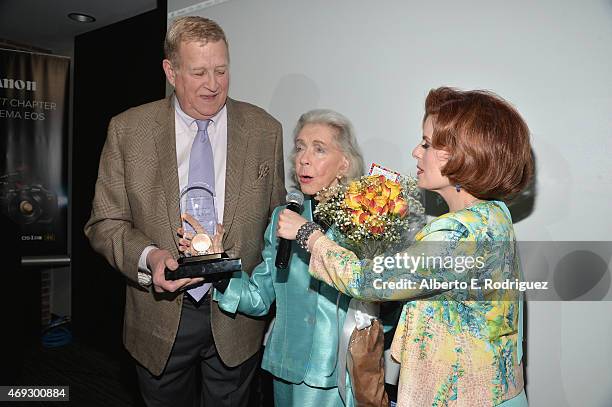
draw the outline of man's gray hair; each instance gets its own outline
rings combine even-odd
[[[165,57],[177,68],[179,65],[178,53],[181,42],[200,42],[205,44],[209,42],[215,42],[223,40],[229,49],[228,43],[224,32],[220,26],[214,21],[200,16],[186,16],[175,19],[168,28],[164,44],[164,49]]]

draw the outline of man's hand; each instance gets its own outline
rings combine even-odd
[[[175,280],[166,280],[164,274],[165,268],[175,271],[178,267],[178,264],[169,251],[162,249],[152,249],[147,256],[147,265],[151,271],[152,279],[152,283],[155,291],[159,293],[166,292],[175,292],[180,290],[189,285],[195,284],[203,281],[203,278],[187,278]]]

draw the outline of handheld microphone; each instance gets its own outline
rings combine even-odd
[[[291,241],[280,237],[275,263],[276,267],[282,269],[286,269],[288,266],[289,260],[291,253]],[[297,213],[301,213],[304,200],[304,195],[298,190],[289,192],[286,196],[287,205],[287,209],[288,209]]]

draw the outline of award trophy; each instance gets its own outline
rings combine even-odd
[[[180,203],[181,218],[184,237],[191,240],[191,246],[184,257],[178,259],[179,267],[176,271],[165,270],[165,280],[173,280],[184,278],[204,277],[206,281],[215,281],[227,277],[233,272],[241,270],[241,258],[231,258],[224,252],[222,244],[223,230],[222,225],[217,225],[216,221],[217,217],[213,193],[207,184],[202,183],[187,186],[181,194]]]

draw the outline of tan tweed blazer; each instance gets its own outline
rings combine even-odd
[[[176,229],[180,226],[179,211],[179,189],[175,141],[174,109],[171,97],[127,110],[111,120],[101,157],[91,216],[85,227],[85,232],[95,250],[104,256],[111,265],[127,277],[126,305],[124,327],[124,344],[132,356],[155,375],[161,374],[167,362],[178,328],[183,297],[179,294],[154,295],[153,290],[141,287],[137,282],[138,260],[144,248],[152,244],[170,251],[175,257],[179,256]],[[225,204],[223,221],[226,232],[224,246],[229,255],[241,257],[244,271],[250,272],[261,260],[264,232],[273,209],[283,202],[285,196],[281,124],[262,109],[249,104],[227,99],[228,135]],[[264,322],[241,315],[225,315],[214,301],[210,310],[214,340],[222,360],[230,367],[238,365],[254,354],[261,347]]]

